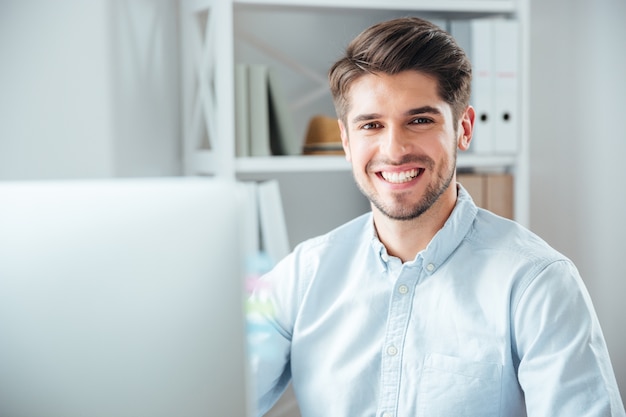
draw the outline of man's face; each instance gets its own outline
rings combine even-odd
[[[356,183],[375,208],[389,218],[401,220],[413,219],[425,212],[446,192],[456,192],[455,187],[449,187],[455,176],[457,146],[464,151],[469,145],[473,116],[466,111],[454,126],[451,106],[439,97],[437,81],[431,77],[415,71],[406,71],[395,75],[378,74],[366,74],[354,81],[349,91],[349,109],[344,123],[340,121],[342,140],[347,159],[351,162]]]

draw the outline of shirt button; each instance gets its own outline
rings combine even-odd
[[[394,356],[397,355],[398,351],[398,350],[395,346],[391,345],[392,346],[388,346],[387,350],[387,354],[390,356]]]
[[[393,417],[393,414],[389,412],[384,412],[381,417]]]
[[[398,287],[398,292],[403,295],[408,293],[409,289],[407,285],[406,285],[403,284]]]
[[[430,272],[431,272],[435,269],[435,265],[431,263],[429,263],[426,267],[426,269]]]

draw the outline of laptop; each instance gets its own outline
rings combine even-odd
[[[245,201],[236,182],[194,178],[167,178],[159,179],[139,179],[0,182],[0,417],[201,417],[213,416],[244,417],[253,414],[248,387],[244,316],[243,267],[241,248],[240,212]]]

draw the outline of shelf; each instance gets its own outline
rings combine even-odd
[[[512,0],[440,0],[436,2],[428,0],[389,0],[385,1],[377,0],[233,0],[234,5],[295,7],[302,8],[337,8],[350,9],[357,8],[363,10],[369,9],[384,10],[410,10],[430,12],[460,12],[483,13],[516,13],[516,2]],[[187,7],[197,12],[209,9],[215,5],[215,0],[190,0]]]
[[[511,0],[441,0],[434,2],[430,0],[388,0],[384,1],[378,0],[235,0],[234,4],[243,5],[276,6],[289,7],[332,8],[384,9],[385,10],[414,10],[440,12],[505,13],[512,13],[516,11],[516,2]]]

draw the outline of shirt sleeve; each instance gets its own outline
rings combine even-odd
[[[296,276],[294,269],[295,261],[292,253],[274,267],[271,271],[259,278],[253,285],[253,289],[247,301],[248,350],[250,361],[250,369],[253,380],[253,393],[256,400],[257,415],[261,416],[273,406],[285,390],[291,378],[290,361],[291,341],[297,305]]]
[[[528,417],[574,416],[585,417],[625,416],[605,342],[589,295],[575,267],[571,262],[564,260],[550,263],[527,285],[512,313],[512,321],[514,338],[513,345],[519,361],[518,378],[524,392]]]

